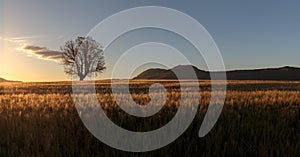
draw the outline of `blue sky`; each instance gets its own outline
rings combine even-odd
[[[269,67],[277,67],[285,65],[296,66],[300,66],[299,60],[300,56],[300,1],[282,1],[272,0],[260,1],[256,0],[252,1],[241,1],[235,0],[221,1],[209,0],[211,1],[169,0],[133,0],[79,1],[67,1],[51,0],[45,2],[37,0],[15,1],[0,1],[0,38],[0,76],[8,79],[28,81],[39,81],[70,80],[63,72],[63,66],[59,63],[55,62],[50,59],[46,60],[42,57],[31,54],[23,49],[25,45],[33,45],[38,46],[46,50],[57,51],[68,40],[76,38],[78,36],[84,36],[96,25],[102,20],[107,17],[122,10],[140,6],[162,6],[175,9],[185,13],[199,21],[209,32],[218,46],[222,54],[226,69],[245,69]],[[138,35],[142,39],[152,40],[156,39],[161,41],[169,38],[165,37],[171,34],[167,32],[158,33],[153,30],[141,30],[133,33],[127,37]],[[193,49],[188,49],[183,53],[193,60],[192,63],[202,69],[206,68],[202,61],[200,56],[194,55]],[[100,78],[105,78],[109,77],[106,71]],[[169,42],[181,42],[180,37],[174,41]],[[149,37],[148,33],[153,35],[153,37]],[[198,63],[195,58],[200,58]],[[108,61],[107,66],[111,66]]]

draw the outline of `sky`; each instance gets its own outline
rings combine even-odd
[[[188,15],[197,20],[210,34],[219,48],[223,58],[226,70],[289,66],[295,66],[300,67],[300,1],[259,0],[245,1],[231,0],[223,1],[209,0],[205,1],[179,0],[123,0],[67,1],[53,0],[43,1],[37,0],[15,1],[8,0],[0,2],[0,77],[11,80],[30,81],[49,81],[72,80],[64,72],[63,65],[57,61],[57,57],[60,52],[60,48],[66,41],[74,39],[78,36],[85,36],[102,20],[122,10],[143,6],[160,6],[175,9]],[[176,54],[176,50],[165,45],[170,44],[182,53],[193,64],[202,69],[207,70],[206,64],[193,46],[177,34],[164,30],[146,28],[132,31],[121,36],[115,40],[116,46],[109,51],[105,51],[105,56],[107,69],[103,74],[99,75],[99,79],[110,78],[116,61],[129,47],[145,42],[154,42],[144,46],[142,50],[138,47],[130,49],[133,54],[141,53],[133,58],[128,57],[123,66],[123,71],[117,76],[122,77],[133,71],[137,74],[146,68],[162,66],[158,64],[151,64],[139,69],[130,69],[130,64],[145,57],[157,56],[159,58],[165,58],[165,62],[170,62],[170,54]],[[174,66],[179,63],[175,58],[169,65]],[[126,25],[128,21],[121,21],[120,23]],[[154,44],[160,42],[165,44]],[[161,55],[156,55],[158,51]]]

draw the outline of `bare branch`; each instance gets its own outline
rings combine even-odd
[[[61,51],[63,52],[62,59],[62,63],[64,64],[65,68],[65,73],[70,76],[75,75],[79,76],[80,80],[82,80],[87,76],[91,76],[92,73],[98,74],[104,72],[102,71],[106,69],[104,59],[103,52],[103,48],[100,44],[90,37],[78,37],[78,38],[73,41],[74,40],[67,41],[63,47],[61,47]]]

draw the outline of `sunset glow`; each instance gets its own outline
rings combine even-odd
[[[53,1],[47,3],[32,1],[20,1],[22,2],[4,1],[1,2],[0,37],[0,77],[13,80],[30,81],[42,81],[71,80],[65,74],[62,66],[57,59],[61,47],[66,41],[71,40],[79,36],[85,36],[95,26],[102,20],[118,11],[130,8],[134,6],[152,5],[156,5],[178,9],[178,10],[189,14],[205,26],[216,42],[222,54],[225,64],[227,70],[240,69],[246,69],[287,66],[285,65],[299,67],[300,49],[299,45],[300,37],[300,33],[298,29],[300,26],[298,2],[292,3],[275,2],[270,5],[266,2],[259,3],[253,2],[242,3],[238,2],[233,3],[221,2],[218,5],[213,2],[206,2],[203,5],[198,2],[177,2],[171,3],[163,1],[147,2],[113,2],[109,1],[101,2],[90,2],[88,3],[77,1],[70,7],[67,2]],[[136,32],[134,39],[142,40],[153,40],[157,38],[163,40],[167,33],[151,31],[143,33]],[[115,56],[110,56],[106,61],[107,69],[98,79],[110,78],[113,67],[113,60]],[[192,50],[186,49],[185,55],[191,58],[193,64],[202,69],[206,70],[205,64],[199,60],[195,60],[200,57],[192,54]],[[196,3],[189,7],[184,7],[186,3]],[[119,48],[117,54],[122,54],[124,50]],[[179,40],[174,40],[172,43],[178,45]],[[78,12],[78,10],[86,10],[83,12]],[[206,9],[208,8],[213,8],[217,10]],[[51,8],[55,8],[54,13]],[[212,6],[220,6],[217,8]]]

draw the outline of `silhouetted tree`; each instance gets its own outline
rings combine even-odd
[[[62,61],[65,67],[65,73],[70,76],[74,75],[78,76],[80,80],[84,80],[87,76],[91,76],[91,74],[95,73],[96,75],[100,73],[105,69],[105,65],[103,53],[103,48],[100,44],[90,37],[77,37],[77,39],[73,40],[67,41],[64,46],[61,47],[61,51],[63,52],[62,59]]]

